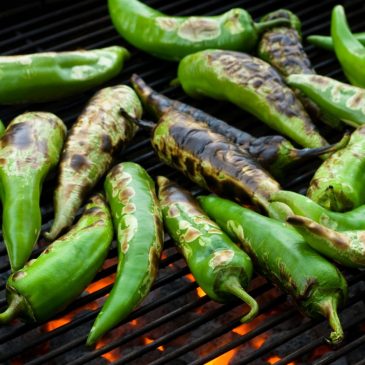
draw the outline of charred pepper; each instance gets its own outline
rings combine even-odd
[[[201,16],[178,17],[168,16],[136,0],[108,0],[108,6],[110,15],[113,23],[119,34],[134,46],[157,57],[169,60],[179,60],[189,54],[205,49],[212,49],[210,48],[250,51],[255,47],[260,33],[269,27],[280,24],[287,23],[287,19],[278,19],[273,21],[254,23],[249,13],[243,9],[232,9],[223,14],[209,17]]]
[[[179,101],[170,99],[163,95],[158,93],[147,85],[138,75],[134,74],[131,79],[133,87],[145,107],[152,113],[154,117],[159,118],[170,108],[190,115],[198,122],[204,123],[214,132],[224,135],[231,141],[249,152],[263,167],[267,169],[276,177],[281,177],[284,173],[284,169],[302,161],[310,159],[336,150],[343,147],[347,142],[348,137],[334,145],[310,149],[311,148],[299,149],[295,148],[288,140],[283,137],[278,135],[261,137],[257,138],[247,133],[228,124],[222,120],[216,118],[198,109]]]
[[[307,244],[301,235],[287,225],[264,216],[224,199],[212,196],[197,198],[204,210],[234,240],[239,240],[243,248],[257,265],[258,270],[267,278],[278,285],[282,290],[292,296],[303,313],[311,317],[318,317],[323,316],[327,318],[333,330],[330,335],[329,341],[334,344],[341,342],[343,338],[343,332],[337,312],[337,307],[343,304],[347,297],[347,285],[345,279],[336,267],[318,254]]]
[[[26,322],[41,322],[46,321],[73,301],[86,287],[92,280],[105,259],[113,236],[113,229],[110,214],[102,195],[98,194],[92,197],[78,223],[65,235],[53,243],[37,258],[28,262],[25,267],[11,275],[7,282],[7,300],[9,305],[5,312],[0,314],[0,323],[4,324],[19,316]]]
[[[157,275],[160,255],[163,247],[163,230],[162,215],[156,194],[154,182],[145,170],[137,164],[130,162],[125,162],[116,166],[108,173],[104,185],[108,201],[110,205],[118,242],[119,261],[116,280],[110,293],[101,311],[95,321],[87,340],[87,344],[91,345],[106,332],[126,317],[149,293],[151,286]]]
[[[113,156],[121,147],[132,139],[138,127],[121,116],[119,110],[121,106],[135,117],[141,117],[142,109],[138,97],[130,87],[119,85],[100,90],[90,101],[72,128],[67,139],[60,163],[58,181],[54,196],[55,212],[55,219],[51,228],[50,232],[46,233],[46,237],[51,240],[55,239],[63,229],[69,226],[72,222],[78,209],[87,195],[107,170],[111,167]]]
[[[335,211],[344,211],[353,209],[365,203],[365,177],[364,173],[365,161],[365,126],[362,126],[353,132],[346,147],[334,153],[318,168],[311,181],[306,195],[319,204],[328,209]]]
[[[0,141],[0,196],[3,206],[3,233],[5,244],[8,254],[12,271],[21,269],[29,257],[33,248],[37,241],[41,228],[40,196],[43,182],[49,171],[57,166],[66,134],[66,126],[55,114],[40,112],[23,113],[14,119],[9,125]]]
[[[185,259],[194,277],[199,285],[210,298],[219,302],[226,302],[235,296],[242,300],[250,307],[249,313],[242,317],[241,322],[248,322],[256,316],[258,311],[258,303],[244,290],[251,280],[253,269],[251,260],[245,252],[238,248],[222,230],[212,221],[207,217],[191,194],[166,178],[159,176],[158,180],[159,198],[161,205],[165,225],[167,230]]]
[[[149,122],[138,121],[122,111],[123,115],[131,120],[152,130],[151,143],[159,158],[168,165],[173,167],[182,172],[189,178],[200,186],[218,194],[229,197],[238,201],[245,201],[249,196],[256,205],[266,204],[272,193],[277,192],[280,188],[279,184],[255,161],[249,153],[231,142],[223,136],[213,132],[187,114],[171,109],[163,114],[157,125]]]
[[[320,147],[328,144],[314,126],[300,101],[296,99],[294,92],[286,86],[277,71],[264,61],[243,53],[215,50],[207,50],[186,57],[180,62],[178,70],[178,78],[185,92],[192,97],[208,96],[220,100],[227,100],[252,114],[272,128],[289,137],[304,147]]]
[[[283,25],[278,27],[274,27],[264,32],[258,44],[258,56],[267,62],[280,72],[281,75],[285,78],[292,74],[316,74],[302,44],[301,29],[301,23],[298,17],[290,11],[286,9],[279,9],[264,16],[260,21],[269,21],[280,18],[285,18],[291,22],[287,25]],[[341,124],[340,120],[334,116],[322,110],[311,100],[304,94],[297,90],[296,94],[311,117],[316,120],[320,120],[329,125],[335,128],[339,128]]]
[[[365,48],[356,38],[351,31],[348,24],[343,6],[337,4],[332,11],[331,26],[331,35],[337,59],[340,63],[345,74],[348,79],[354,86],[365,87]]]
[[[331,37],[331,36],[312,35],[307,37],[307,41],[311,44],[329,51],[334,51],[333,41]],[[353,34],[358,41],[365,46],[365,32],[360,32],[362,33],[355,33]]]
[[[15,104],[33,102],[43,102],[55,100],[80,93],[101,84],[115,76],[121,71],[125,59],[129,57],[128,51],[122,47],[115,46],[101,49],[64,52],[57,53],[53,52],[14,56],[0,56],[0,73],[1,77],[0,100],[0,104]]]
[[[293,74],[287,78],[287,83],[300,90],[310,98],[324,110],[333,115],[335,115],[348,124],[354,127],[357,127],[365,123],[365,89],[343,83],[328,77],[316,75]]]

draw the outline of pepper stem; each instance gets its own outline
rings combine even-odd
[[[140,127],[147,130],[152,130],[156,125],[157,124],[153,122],[135,118],[130,115],[122,108],[120,110],[121,115],[130,122],[133,123],[137,124]]]
[[[6,324],[16,317],[16,316],[21,309],[23,302],[22,297],[16,294],[11,296],[11,298],[10,303],[8,307],[4,312],[0,313],[0,324]]]
[[[257,33],[260,34],[269,28],[280,26],[287,26],[291,27],[291,23],[289,19],[285,18],[279,18],[277,19],[276,19],[254,23],[254,27]]]
[[[249,312],[244,316],[240,319],[241,323],[245,323],[251,321],[257,314],[259,310],[259,306],[255,299],[248,294],[242,287],[237,277],[235,276],[231,276],[225,279],[220,288],[223,292],[232,294],[244,301],[250,308]]]
[[[330,334],[329,338],[325,338],[330,344],[335,345],[340,343],[344,339],[344,334],[340,320],[338,316],[337,309],[337,302],[336,298],[331,297],[323,301],[320,306],[323,314],[328,320],[330,325],[333,330]]]

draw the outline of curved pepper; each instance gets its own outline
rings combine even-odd
[[[171,109],[164,113],[157,125],[153,123],[143,123],[148,129],[153,128],[151,142],[154,149],[161,160],[168,165],[173,167],[182,172],[190,179],[202,187],[218,194],[229,197],[238,201],[246,201],[248,196],[255,204],[266,205],[270,195],[280,189],[279,185],[252,157],[248,152],[240,148],[221,135],[211,131],[192,117],[185,113]],[[122,111],[123,116],[141,125],[139,120],[132,118]]]
[[[297,163],[328,153],[333,152],[340,148],[343,148],[348,139],[347,137],[336,144],[315,148],[296,149],[288,140],[281,136],[266,136],[257,138],[247,133],[228,124],[222,120],[216,118],[198,109],[179,101],[170,99],[163,95],[158,93],[147,85],[138,75],[134,74],[131,79],[133,87],[146,109],[150,111],[156,118],[160,118],[169,108],[171,108],[191,116],[198,122],[204,123],[209,129],[226,137],[231,141],[247,151],[265,168],[278,178],[284,175],[284,169]]]
[[[206,17],[201,16],[177,17],[168,16],[136,0],[108,0],[108,6],[110,15],[113,23],[119,34],[134,46],[157,57],[169,60],[179,60],[189,54],[205,49],[216,48],[249,51],[255,47],[259,33],[271,26],[286,23],[287,19],[280,19],[273,21],[258,23],[254,23],[248,12],[242,9],[232,9],[221,15]]]
[[[365,125],[354,131],[351,136],[348,145],[344,148],[334,153],[318,168],[311,181],[307,192],[307,196],[319,204],[328,209],[335,211],[344,211],[353,209],[365,203],[365,177],[364,173],[365,163]]]
[[[292,74],[316,74],[302,44],[301,29],[301,23],[298,17],[290,11],[286,9],[280,9],[263,16],[260,21],[268,21],[280,18],[287,18],[290,24],[272,28],[264,32],[258,44],[258,56],[267,62],[280,72],[281,75],[285,78]],[[311,117],[316,120],[320,120],[329,125],[335,128],[339,128],[342,122],[334,116],[322,110],[310,99],[299,91],[294,89],[296,94]]]
[[[345,74],[348,79],[354,86],[365,87],[365,48],[356,38],[352,33],[348,25],[344,9],[342,5],[336,5],[332,11],[331,26],[331,35],[337,59],[340,63]]]
[[[250,311],[241,318],[241,322],[247,322],[253,319],[258,313],[258,303],[243,289],[247,287],[252,277],[253,268],[251,260],[247,254],[236,246],[224,232],[214,222],[209,219],[199,206],[191,194],[166,178],[158,176],[158,194],[161,205],[165,226],[176,245],[184,257],[194,277],[199,285],[213,300],[224,303],[234,296],[238,297],[250,307]]]
[[[324,110],[333,115],[335,115],[346,123],[354,127],[356,127],[365,124],[365,89],[343,83],[328,77],[316,75],[294,74],[287,77],[287,83],[292,86],[300,90]]]
[[[318,254],[306,243],[301,235],[287,225],[261,215],[227,200],[212,196],[197,198],[204,210],[234,240],[239,240],[243,248],[256,264],[259,271],[271,281],[275,283],[285,292],[292,296],[301,311],[311,317],[323,316],[327,318],[333,330],[330,335],[329,341],[334,344],[341,342],[343,338],[343,332],[336,308],[346,300],[348,291],[346,281],[338,269],[332,264]]]
[[[0,90],[0,104],[13,104],[33,102],[43,102],[55,100],[78,94],[99,85],[115,76],[121,71],[125,59],[129,57],[128,51],[122,47],[114,46],[101,49],[64,52],[56,53],[52,52],[15,56],[0,56],[1,87]]]
[[[297,100],[293,91],[286,86],[278,73],[268,64],[261,60],[243,53],[214,50],[207,50],[186,57],[180,62],[178,70],[178,78],[187,94],[194,97],[208,96],[220,100],[226,100],[249,112],[274,129],[305,147],[320,147],[328,144],[318,132],[312,123],[302,104]]]
[[[54,114],[41,112],[24,113],[15,118],[9,125],[0,141],[0,196],[3,206],[3,235],[12,271],[21,269],[29,257],[33,248],[37,241],[41,228],[41,220],[40,197],[43,181],[51,169],[55,168],[58,163],[66,134],[66,128],[62,121]]]
[[[91,345],[106,332],[126,317],[149,293],[151,286],[157,275],[160,255],[163,247],[163,232],[162,215],[156,195],[154,182],[143,168],[135,163],[125,162],[114,167],[107,175],[104,186],[109,204],[111,208],[115,229],[117,233],[119,258],[117,276],[111,292],[94,323],[87,340],[87,344]]]
[[[308,43],[312,44],[320,48],[330,51],[334,51],[333,41],[331,37],[331,36],[312,35],[307,37],[307,39]],[[355,33],[353,34],[358,41],[365,46],[365,32],[361,32],[359,33]]]
[[[46,321],[73,301],[86,287],[90,283],[105,260],[113,235],[113,229],[110,214],[102,196],[99,194],[92,197],[78,223],[65,235],[53,243],[37,258],[28,262],[24,268],[12,274],[7,282],[7,300],[9,305],[6,311],[0,314],[0,324],[7,323],[17,316],[28,322],[41,322]]]
[[[60,163],[58,181],[54,196],[55,212],[55,219],[50,231],[45,234],[46,238],[52,240],[56,238],[62,230],[68,227],[72,222],[83,201],[102,176],[111,167],[113,156],[120,148],[132,139],[138,129],[136,125],[129,122],[120,115],[119,109],[122,107],[135,117],[141,117],[142,109],[138,97],[131,88],[123,85],[118,85],[100,90],[90,101],[76,122],[72,127],[67,139]]]

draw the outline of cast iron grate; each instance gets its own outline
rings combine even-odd
[[[0,362],[7,364],[154,364],[301,364],[362,364],[365,353],[365,272],[346,270],[350,288],[350,301],[340,313],[347,339],[336,349],[328,348],[322,336],[329,331],[325,320],[309,320],[302,317],[284,295],[261,277],[254,277],[251,292],[261,303],[261,315],[250,325],[240,325],[239,318],[247,308],[238,302],[225,305],[214,303],[200,292],[181,257],[174,248],[170,238],[166,237],[165,248],[160,266],[160,274],[149,297],[119,326],[108,334],[97,349],[87,349],[84,345],[87,334],[103,300],[111,287],[116,265],[116,247],[110,250],[107,263],[84,294],[52,321],[41,325],[32,325],[15,322],[10,326],[0,328]],[[180,89],[168,85],[175,75],[177,65],[155,59],[125,44],[114,30],[108,17],[106,0],[63,0],[25,1],[17,0],[11,6],[0,3],[0,54],[13,54],[100,47],[116,44],[125,45],[134,54],[122,73],[108,84],[126,83],[133,72],[137,72],[155,88],[171,97],[187,101],[255,135],[270,134],[269,129],[250,116],[227,104],[189,99]],[[232,1],[214,0],[209,1],[179,0],[172,2],[149,0],[149,4],[171,14],[216,14],[238,6],[246,8],[256,18],[280,7],[288,7],[300,17],[303,23],[303,36],[313,33],[328,33],[331,8],[336,4],[335,0],[314,2],[303,0],[290,2],[265,0],[258,2],[251,0]],[[147,134],[140,133],[129,147],[120,153],[119,160],[132,160],[141,164],[154,176],[161,174],[175,179],[196,193],[201,192],[181,175],[159,162],[151,149]],[[70,126],[95,90],[72,99],[37,106],[29,105],[1,108],[0,117],[7,123],[16,115],[28,110],[43,109],[56,113]],[[339,66],[332,54],[307,46],[307,51],[318,72],[343,79]],[[291,171],[281,185],[302,193],[318,163],[310,163]],[[51,177],[42,194],[43,229],[47,229],[53,216],[52,197],[55,177]],[[362,0],[344,1],[349,18],[354,30],[361,31],[362,19],[365,14],[365,5]],[[4,245],[0,242],[0,307],[5,307],[5,284],[10,271]],[[46,243],[40,240],[39,247],[34,250],[34,256],[38,255]],[[323,126],[322,131],[330,138],[338,137]]]

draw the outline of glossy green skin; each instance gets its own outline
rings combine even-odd
[[[162,251],[164,234],[163,230],[162,215],[157,197],[155,193],[155,186],[153,181],[146,171],[139,165],[131,162],[124,162],[114,167],[107,175],[104,186],[108,202],[110,206],[118,242],[119,261],[116,279],[113,288],[102,309],[94,323],[87,340],[88,345],[95,343],[102,335],[120,322],[146,297],[157,275],[160,256]]]
[[[106,48],[86,51],[86,50],[66,52],[53,52],[14,56],[0,56],[0,76],[1,80],[0,97],[0,104],[15,104],[32,102],[33,103],[44,102],[59,99],[78,94],[103,83],[115,76],[121,71],[125,59],[129,57],[128,51],[122,47],[115,46]]]
[[[66,128],[62,121],[54,114],[42,112],[32,112],[20,115],[10,123],[0,141],[0,196],[3,206],[3,235],[9,258],[12,271],[21,269],[29,257],[33,248],[37,241],[41,228],[40,196],[43,182],[49,171],[56,167],[58,163],[66,135]]]
[[[194,277],[199,285],[209,297],[218,302],[226,302],[234,296],[236,291],[243,291],[248,285],[252,277],[253,268],[251,260],[248,255],[237,247],[215,222],[209,219],[199,206],[191,194],[166,178],[158,176],[159,198],[163,214],[164,222],[168,232],[185,259]],[[257,304],[256,302],[252,313],[248,313],[248,320],[257,314]]]
[[[334,51],[333,41],[331,37],[330,36],[312,35],[307,37],[307,39],[308,43],[312,44],[320,48],[322,48],[329,51]],[[365,32],[360,32],[362,33],[355,33],[353,34],[358,41],[365,46]]]
[[[129,114],[139,118],[143,112],[139,99],[132,89],[124,85],[118,85],[100,90],[90,101],[76,122],[72,127],[65,144],[60,164],[57,187],[54,194],[55,212],[55,219],[50,231],[46,236],[50,240],[55,239],[61,231],[70,225],[83,201],[102,176],[108,171],[112,164],[114,154],[133,138],[138,129],[136,125],[128,121],[120,115],[120,107],[124,108]]]
[[[192,97],[208,96],[215,99],[229,101],[254,115],[272,128],[284,135],[289,137],[302,146],[311,148],[327,145],[326,141],[320,135],[311,121],[302,104],[296,98],[292,90],[285,85],[281,77],[270,65],[263,61],[243,53],[215,50],[206,50],[186,57],[180,62],[178,70],[178,78],[185,92]]]
[[[337,4],[332,11],[331,26],[331,35],[337,59],[340,63],[345,74],[351,84],[361,87],[365,87],[365,47],[361,43],[352,33],[348,24],[343,6]]]
[[[168,16],[148,6],[137,0],[109,0],[108,4],[110,16],[115,27],[121,36],[134,46],[159,58],[177,61],[189,54],[205,49],[211,48],[250,51],[255,47],[260,32],[272,24],[255,24],[248,12],[242,9],[232,9],[221,15],[207,17],[201,16],[178,17]]]
[[[181,113],[175,110],[171,110],[163,115],[153,132],[151,142],[158,156],[164,163],[177,169],[182,172],[190,179],[200,186],[217,194],[243,202],[249,197],[254,203],[260,205],[266,203],[271,194],[280,190],[280,186],[252,157],[248,152],[242,149],[221,135],[211,131],[186,113]]]
[[[346,123],[355,127],[365,124],[365,90],[361,88],[343,83],[328,77],[317,75],[294,74],[289,76],[287,79],[288,84],[300,90],[324,110],[338,117]]]
[[[311,181],[307,192],[307,196],[317,203],[326,208],[335,211],[344,211],[351,210],[365,203],[365,177],[364,173],[365,165],[365,125],[354,131],[347,146],[340,150],[335,152],[318,168]]]
[[[314,251],[311,247],[307,245],[302,236],[285,224],[263,216],[251,210],[242,207],[232,202],[213,196],[198,198],[204,211],[234,240],[239,240],[242,244],[243,249],[247,252],[260,272],[269,279],[281,287],[284,291],[292,296],[301,310],[310,317],[317,317],[322,315],[329,319],[330,323],[334,330],[331,334],[330,341],[336,344],[342,340],[343,334],[337,314],[337,306],[342,305],[347,297],[347,285],[345,279],[337,268]]]
[[[69,232],[53,243],[36,259],[31,261],[22,269],[12,274],[7,283],[7,298],[9,305],[8,311],[0,314],[0,323],[6,323],[16,316],[20,316],[24,320],[28,322],[41,322],[46,321],[73,301],[87,286],[92,280],[105,260],[113,235],[113,229],[110,214],[104,199],[100,193],[92,197],[79,221]]]

